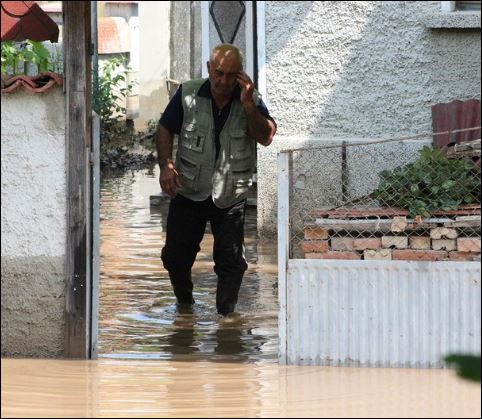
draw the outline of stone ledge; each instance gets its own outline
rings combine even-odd
[[[423,21],[426,28],[433,29],[474,29],[481,28],[481,11],[455,11],[453,12],[438,12],[424,16]]]

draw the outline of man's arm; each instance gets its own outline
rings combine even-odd
[[[271,143],[276,132],[276,126],[273,121],[269,119],[262,115],[253,101],[250,103],[243,106],[247,115],[248,125],[248,131],[251,137],[264,146],[269,146]]]
[[[177,188],[181,186],[178,173],[175,169],[172,159],[173,139],[171,133],[163,125],[159,124],[156,133],[156,145],[159,165],[161,170],[159,180],[162,190],[172,197],[176,195]]]
[[[242,70],[238,75],[237,80],[241,88],[240,101],[247,115],[248,123],[248,131],[251,137],[255,139],[259,143],[265,146],[270,145],[276,132],[276,126],[273,121],[266,117],[260,112],[255,103],[253,98],[254,84],[248,75]]]

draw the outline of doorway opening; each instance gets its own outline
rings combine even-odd
[[[100,175],[99,193],[100,197],[98,313],[98,321],[92,318],[94,357],[123,358],[226,361],[231,362],[277,362],[278,347],[276,242],[260,242],[257,235],[256,189],[250,195],[246,212],[245,235],[246,257],[249,267],[244,277],[237,308],[241,316],[233,322],[222,322],[216,312],[215,301],[217,278],[213,270],[212,252],[213,240],[209,223],[192,271],[196,304],[190,313],[178,313],[167,271],[163,268],[160,255],[164,242],[169,200],[159,189],[159,165],[155,164],[120,169],[105,164]],[[137,9],[105,2],[107,17],[120,27],[120,19],[130,13],[139,14],[131,23],[140,50],[130,52],[131,69],[130,80],[137,78],[137,87],[127,99],[127,118],[136,131],[153,119],[157,120],[181,82],[194,78],[206,77],[206,62],[213,46],[222,42],[231,42],[241,49],[245,58],[245,69],[264,94],[264,83],[260,66],[263,62],[259,36],[260,2],[210,2],[146,2],[138,2]],[[156,68],[162,68],[162,77],[149,81]],[[99,44],[102,30],[99,26]]]

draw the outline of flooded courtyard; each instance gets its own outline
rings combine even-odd
[[[101,270],[100,274],[99,357],[186,360],[239,361],[250,361],[277,362],[277,282],[276,243],[259,244],[256,238],[256,207],[247,207],[245,231],[246,258],[249,265],[240,292],[237,310],[240,314],[239,320],[234,323],[223,322],[216,312],[215,299],[217,278],[213,270],[212,252],[213,240],[209,224],[192,272],[195,304],[191,314],[180,314],[176,312],[175,299],[167,272],[163,267],[160,256],[164,241],[169,199],[165,198],[151,206],[150,197],[160,193],[157,165],[155,169],[103,174],[101,185],[101,209],[100,240]]]

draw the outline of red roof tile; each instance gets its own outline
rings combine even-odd
[[[18,88],[23,87],[34,93],[41,93],[46,91],[56,85],[63,86],[63,80],[60,75],[50,72],[43,72],[33,76],[19,75],[11,77],[5,80],[2,79],[2,84],[1,93],[11,93],[17,90]]]
[[[38,41],[50,40],[52,42],[58,42],[59,28],[51,18],[33,1],[1,1],[1,41],[13,40],[16,41],[22,41],[28,39]]]

